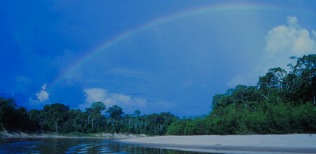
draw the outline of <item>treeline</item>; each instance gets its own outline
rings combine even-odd
[[[23,107],[18,107],[13,99],[0,98],[0,130],[31,132],[44,133],[58,133],[62,134],[73,133],[77,134],[100,133],[98,132],[107,133],[125,133],[138,134],[161,135],[166,134],[168,126],[176,120],[176,118],[172,113],[164,112],[157,114],[141,115],[140,111],[136,110],[134,114],[124,114],[123,109],[116,105],[111,107],[106,110],[105,114],[101,114],[107,107],[101,102],[94,102],[89,109],[88,107],[85,112],[77,109],[71,109],[66,105],[57,103],[53,104],[45,105],[42,110],[30,110],[29,112]]]
[[[288,72],[281,68],[271,68],[264,76],[260,77],[257,86],[253,86],[237,85],[234,89],[230,89],[224,94],[218,94],[213,96],[212,103],[213,110],[208,116],[191,119],[180,119],[173,123],[168,129],[167,133],[177,135],[215,134],[267,134],[290,133],[316,133],[316,102],[315,98],[316,94],[316,54],[311,54],[299,58],[291,57],[297,61],[295,65],[289,64],[290,71]]]
[[[164,112],[157,114],[142,115],[138,110],[133,114],[124,114],[123,109],[116,105],[109,107],[106,111],[106,106],[101,102],[96,102],[84,111],[76,109],[71,109],[67,106],[60,103],[45,105],[42,110],[32,110],[28,111],[23,107],[17,107],[14,99],[8,99],[0,97],[0,130],[40,132],[73,133],[96,133],[100,132],[111,133],[126,133],[139,134],[162,135],[166,134],[179,135],[225,134],[267,134],[290,133],[316,133],[316,54],[310,54],[299,58],[291,57],[297,61],[294,65],[289,64],[290,70],[288,72],[281,68],[271,68],[264,76],[260,77],[256,86],[237,85],[234,89],[230,89],[224,94],[216,94],[212,100],[212,111],[208,116],[185,119],[180,119],[168,112]]]

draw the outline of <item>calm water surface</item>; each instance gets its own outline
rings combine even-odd
[[[157,153],[162,154],[199,154],[196,152],[189,152],[173,150],[169,150],[156,148],[151,148],[118,143],[114,141],[101,139],[86,139],[82,138],[78,139],[79,138],[73,139],[75,138],[69,139],[52,138],[40,139],[33,139],[35,138],[30,139],[20,138],[16,139],[0,138],[0,153],[8,154],[23,153],[33,153],[31,154],[42,153],[46,154],[55,153],[89,153],[93,154],[110,153],[122,153],[153,154]]]

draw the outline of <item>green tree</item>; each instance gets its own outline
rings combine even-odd
[[[42,132],[45,130],[45,126],[43,112],[40,110],[33,109],[29,111],[28,114],[28,115],[31,120],[33,124],[37,129],[38,130]]]
[[[287,74],[287,72],[283,69],[279,67],[275,68],[270,68],[268,72],[265,76],[259,77],[259,79],[258,84],[259,88],[264,89],[270,88],[283,89],[283,83],[284,78]]]
[[[109,108],[106,112],[107,113],[108,113],[110,117],[116,120],[119,120],[123,117],[124,113],[122,108],[116,105],[113,105],[113,106]]]
[[[123,127],[122,123],[121,123],[123,119],[122,119],[124,114],[123,109],[117,105],[113,105],[113,106],[109,108],[106,112],[109,116],[108,120],[107,118],[107,123],[110,128],[111,133],[112,132],[116,132],[116,133],[120,132],[121,128],[123,128]]]
[[[51,131],[59,132],[58,130],[67,119],[68,115],[67,114],[69,110],[69,106],[63,105],[65,104],[56,103],[55,104],[47,105],[44,106],[43,115],[44,113],[46,124],[50,130]]]
[[[106,107],[103,102],[94,102],[91,106],[91,107],[86,109],[86,111],[88,114],[88,124],[91,123],[91,131],[94,132],[96,131],[96,128],[98,128],[102,122],[103,115],[102,117],[101,112],[106,109]]]
[[[311,100],[314,104],[315,106],[316,104],[316,54],[312,54],[308,55],[304,55],[303,57],[297,58],[297,62],[295,66],[293,68],[293,73],[298,76],[300,76],[300,79],[303,80],[299,83],[300,85],[302,96],[307,99],[305,100],[307,101]]]
[[[14,122],[13,122],[15,118],[15,114],[14,113],[16,109],[16,105],[17,106],[14,99],[10,98],[7,99],[5,98],[0,97],[0,130],[8,129],[12,128],[11,129],[15,127],[14,124],[15,126]]]

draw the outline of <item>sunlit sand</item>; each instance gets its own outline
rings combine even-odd
[[[127,139],[123,139],[119,141],[124,143],[135,144],[143,145],[151,147],[157,147],[171,149],[175,149],[187,151],[212,152],[224,152],[243,153],[247,152],[254,153],[252,152],[259,153],[316,153],[316,134],[290,134],[288,135],[224,135],[222,136],[218,135],[184,136],[162,136],[150,137]]]

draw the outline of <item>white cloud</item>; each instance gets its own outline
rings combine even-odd
[[[36,94],[37,98],[39,102],[44,102],[49,100],[49,94],[46,90],[47,83],[46,83],[41,87],[41,91],[40,91],[37,93]]]
[[[87,97],[86,101],[87,103],[91,103],[99,101],[104,102],[105,99],[106,101],[107,90],[99,88],[92,88],[90,89],[85,89],[84,91],[86,95],[86,99]],[[89,107],[91,106],[86,106]]]
[[[84,91],[86,95],[86,102],[78,106],[81,110],[85,110],[85,108],[89,108],[93,102],[95,102],[99,101],[104,103],[105,104],[107,108],[114,105],[117,105],[123,108],[124,109],[134,109],[129,111],[129,112],[133,112],[133,110],[146,107],[147,103],[147,102],[145,99],[137,98],[130,96],[122,94],[111,93],[107,90],[102,88],[87,88],[89,89],[84,89]]]
[[[288,58],[292,56],[300,57],[304,55],[309,54],[315,53],[316,49],[316,34],[315,30],[310,31],[300,26],[296,17],[288,17],[288,21],[287,25],[280,25],[273,28],[268,32],[265,38],[266,44],[259,61],[257,66],[254,67],[254,69],[248,72],[244,72],[243,74],[238,74],[232,78],[233,79],[226,84],[231,87],[235,86],[239,84],[254,84],[258,81],[258,77],[263,75],[267,72],[269,68],[278,67],[288,70],[287,64],[292,63],[292,61]]]
[[[288,57],[295,56],[300,57],[307,54],[315,53],[316,47],[316,41],[314,35],[315,31],[313,29],[310,33],[307,29],[301,27],[298,23],[297,17],[288,17],[288,25],[281,25],[274,28],[269,31],[266,37],[266,45],[264,49],[264,53],[261,59],[261,63],[257,66],[256,71],[263,73],[267,72],[269,68],[276,67],[281,67],[287,70],[287,64],[292,62]]]
[[[267,36],[266,37],[266,46],[264,50],[270,56],[275,56],[281,53],[286,53],[286,55],[295,56],[303,56],[301,55],[312,53],[316,48],[316,40],[313,39],[310,35],[310,33],[307,29],[302,28],[298,23],[298,21],[296,17],[288,17],[288,25],[281,25],[276,27],[269,31]],[[315,35],[315,31],[311,32],[314,36]]]

